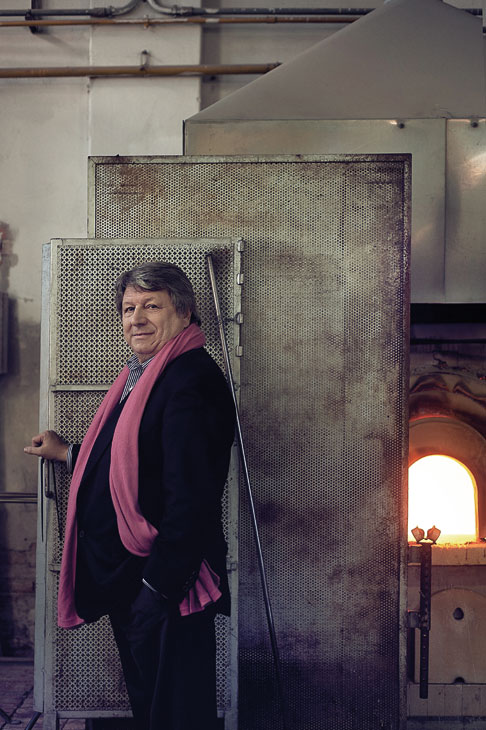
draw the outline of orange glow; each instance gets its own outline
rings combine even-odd
[[[477,539],[476,483],[472,474],[464,465],[455,459],[442,455],[431,455],[418,460],[409,467],[409,518],[408,522],[409,540],[415,541],[410,531],[417,525],[426,531],[435,524],[442,531],[437,544],[451,543],[459,544]]]

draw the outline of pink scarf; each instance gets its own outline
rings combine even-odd
[[[196,324],[192,324],[164,345],[154,358],[130,394],[120,416],[114,433],[111,450],[110,489],[115,510],[120,537],[127,550],[137,556],[147,556],[157,533],[157,529],[142,516],[138,503],[138,437],[141,420],[149,396],[155,383],[169,362],[183,353],[201,347],[205,344],[205,335]],[[73,473],[68,502],[58,601],[58,625],[64,628],[73,628],[84,623],[83,619],[76,614],[74,595],[77,541],[76,512],[77,495],[92,447],[115,405],[119,403],[128,375],[128,367],[125,367],[116,379],[103,400],[83,440]],[[204,560],[195,584],[179,605],[181,615],[202,611],[207,605],[216,601],[222,595],[218,588],[219,578]]]

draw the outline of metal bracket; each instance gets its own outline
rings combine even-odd
[[[43,458],[41,460],[41,482],[44,496],[46,499],[50,499],[54,498],[54,492],[50,489],[49,470],[50,466],[50,462]]]
[[[407,618],[408,628],[420,630],[420,654],[419,665],[420,677],[419,698],[428,699],[429,649],[429,635],[431,624],[431,573],[432,567],[431,552],[432,544],[425,542],[420,542],[415,545],[409,546],[408,559],[409,564],[420,564],[420,611],[408,611]]]
[[[421,622],[420,612],[416,611],[409,610],[407,613],[407,624],[408,628],[415,629],[420,628]]]
[[[149,63],[150,53],[148,50],[142,50],[140,53],[140,61],[139,68],[142,70],[146,69]]]
[[[43,486],[43,493],[46,499],[53,499],[55,502],[59,540],[61,544],[63,540],[62,520],[61,519],[60,508],[57,490],[57,485],[54,462],[43,459],[41,461],[41,483]],[[51,480],[52,479],[53,488],[51,491]]]
[[[36,13],[34,16],[33,10],[38,10],[42,9],[42,0],[31,0],[31,11],[27,11],[25,15],[25,20],[39,20],[43,17]],[[28,27],[32,34],[37,34],[42,33],[44,29],[37,25],[32,25]]]

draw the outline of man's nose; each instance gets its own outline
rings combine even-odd
[[[139,324],[144,322],[146,318],[145,316],[145,312],[143,307],[140,307],[136,306],[132,314],[132,324]]]

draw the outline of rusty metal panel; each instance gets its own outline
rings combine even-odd
[[[408,155],[343,155],[328,157],[300,156],[274,157],[92,158],[90,166],[90,227],[94,236],[235,236],[245,238],[241,390],[242,417],[281,654],[290,727],[294,730],[395,730],[405,725],[404,578],[406,535],[405,459],[407,451],[408,273],[410,162]],[[240,730],[280,730],[281,722],[250,523],[243,497],[240,522],[239,623]]]
[[[240,309],[240,287],[239,283],[241,242],[226,237],[215,239],[115,240],[54,239],[44,249],[41,429],[53,428],[71,443],[80,443],[106,391],[131,355],[122,335],[120,321],[114,302],[114,281],[121,272],[145,261],[164,260],[181,265],[193,284],[207,342],[206,348],[224,370],[224,363],[205,258],[207,253],[212,254],[220,289],[221,306],[226,320],[226,334],[233,361],[233,373],[239,383],[238,351],[240,335],[236,316]],[[35,680],[35,708],[44,712],[44,730],[57,729],[59,717],[112,717],[129,715],[129,707],[117,651],[107,616],[95,623],[70,631],[57,628],[57,592],[70,478],[64,465],[56,464],[54,474],[45,467],[40,485],[37,578]],[[217,617],[218,712],[229,717],[236,713],[236,680],[226,669],[236,651],[235,631],[231,622],[236,623],[237,609],[236,604],[233,619]],[[237,459],[233,457],[223,504],[223,521],[228,536],[230,563],[237,565],[238,474]],[[237,599],[235,573],[229,577],[235,604]]]
[[[484,199],[484,176],[482,183],[476,176],[475,187],[463,185],[460,200],[457,194],[460,188],[455,184],[451,185],[446,181],[445,171],[450,152],[445,140],[449,130],[457,124],[456,120],[436,119],[337,119],[204,121],[197,116],[185,121],[185,153],[189,155],[311,154],[330,155],[371,153],[380,154],[408,153],[412,155],[412,201],[410,281],[412,302],[438,302],[453,301],[448,292],[460,279],[453,276],[458,266],[464,271],[462,282],[479,279],[485,264],[476,253],[473,266],[467,266],[471,258],[469,230],[485,215],[485,206],[477,202]],[[446,233],[450,225],[459,244],[457,255],[452,258],[445,248]],[[484,292],[469,289],[465,301],[484,301]],[[484,124],[480,124],[469,135],[470,141],[484,139]],[[446,226],[446,189],[452,206],[454,220]],[[445,261],[451,261],[448,277],[446,285]],[[475,172],[477,176],[480,159],[476,158]],[[454,167],[450,166],[449,175],[454,178]]]

